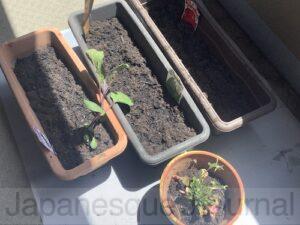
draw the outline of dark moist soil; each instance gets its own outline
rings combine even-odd
[[[179,190],[185,190],[184,185],[182,182],[172,179],[170,183],[168,194],[168,202],[170,203],[171,209],[173,213],[176,217],[181,217],[179,218],[184,224],[191,225],[219,225],[223,220],[225,216],[225,211],[226,193],[222,190],[215,191],[215,195],[219,196],[220,200],[219,209],[215,217],[211,217],[209,214],[203,217],[201,217],[198,210],[194,207],[194,203],[188,199],[187,199],[185,195],[179,192]],[[187,176],[190,178],[199,176],[199,172],[201,168],[199,168],[193,163],[188,169],[177,174],[178,176],[182,177]],[[223,183],[219,180],[210,176],[208,176],[204,182],[210,183],[213,179],[214,180],[222,184]],[[178,215],[179,212],[179,216]]]
[[[124,70],[117,75],[113,80],[108,83],[112,91],[122,91],[131,97],[134,101],[134,105],[126,115],[126,117],[133,128],[145,149],[149,154],[153,155],[182,142],[196,135],[195,129],[189,125],[183,113],[180,109],[177,104],[167,92],[155,75],[148,66],[146,60],[133,41],[126,30],[117,18],[114,18],[103,21],[93,21],[91,24],[90,33],[86,38],[87,43],[90,48],[94,48],[98,50],[104,50],[105,54],[105,70],[110,71],[116,66],[122,63],[127,63],[131,66],[129,70]]]
[[[70,169],[76,167],[84,161],[102,152],[114,144],[112,138],[106,129],[106,125],[98,124],[95,128],[95,135],[98,139],[98,147],[94,150],[88,148],[83,142],[84,125],[90,123],[93,119],[95,115],[88,110],[83,105],[83,99],[88,97],[72,74],[61,60],[52,47],[47,47],[38,50],[29,56],[18,60],[15,67],[15,72],[19,81],[24,89],[32,107],[42,125],[62,164],[65,169]]]
[[[259,106],[249,89],[240,78],[233,74],[227,66],[219,60],[210,52],[208,47],[204,40],[197,33],[192,31],[191,28],[181,22],[181,17],[183,12],[184,0],[170,0],[166,1],[152,1],[148,6],[148,10],[150,15],[153,19],[170,44],[179,56],[190,73],[203,92],[205,92],[209,100],[223,121],[230,121],[240,116],[242,116],[258,108]]]

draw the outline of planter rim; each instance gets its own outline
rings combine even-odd
[[[192,150],[190,151],[177,156],[168,163],[163,172],[160,181],[160,186],[159,190],[160,194],[160,199],[162,206],[163,209],[166,215],[170,220],[173,224],[180,225],[185,225],[170,211],[168,202],[167,200],[163,200],[163,194],[164,196],[163,190],[166,184],[164,182],[169,172],[173,167],[178,162],[182,159],[191,157],[196,155],[199,156],[204,155],[209,157],[213,159],[218,159],[230,172],[236,179],[238,184],[238,188],[240,191],[240,200],[239,207],[236,213],[235,214],[226,225],[231,225],[235,223],[242,213],[245,207],[245,191],[243,183],[241,178],[235,168],[226,160],[220,156],[211,152],[203,150]]]
[[[33,134],[37,144],[48,162],[50,167],[56,176],[63,180],[72,180],[85,175],[107,163],[108,161],[122,153],[125,149],[127,144],[127,137],[120,123],[112,110],[107,110],[107,120],[112,126],[114,130],[109,131],[116,135],[116,142],[114,146],[95,156],[72,169],[66,169],[64,168],[56,155],[47,149],[38,141],[33,129],[34,127],[45,133],[43,128],[31,106],[24,90],[17,78],[11,66],[7,56],[8,54],[12,54],[11,58],[15,60],[21,54],[21,58],[24,57],[23,54],[29,54],[39,47],[48,46],[53,46],[53,43],[58,43],[65,52],[66,60],[75,70],[72,74],[77,77],[81,82],[81,86],[85,86],[88,90],[94,88],[95,82],[90,78],[86,69],[74,51],[63,37],[59,30],[55,28],[44,28],[6,42],[0,45],[0,64],[4,74],[22,112],[25,118],[27,123]],[[32,45],[32,49],[29,47],[21,53],[14,53],[16,51],[13,48],[24,41],[27,45]],[[109,109],[109,104],[104,98],[103,105],[103,109]],[[98,101],[101,97],[101,93],[94,93],[95,97]],[[45,36],[49,35],[47,40],[42,40]],[[57,50],[61,52],[63,50]]]
[[[198,122],[201,124],[202,132],[191,138],[159,153],[155,155],[150,155],[144,148],[140,142],[132,127],[127,120],[124,114],[120,108],[117,104],[112,107],[115,113],[116,113],[130,140],[140,157],[145,163],[153,166],[161,163],[193,147],[202,143],[208,139],[210,135],[210,130],[209,126],[192,98],[186,89],[183,84],[183,90],[182,95],[186,100],[193,113],[197,118]],[[128,13],[132,18],[134,22],[138,29],[137,32],[141,32],[146,39],[154,50],[160,61],[168,70],[173,70],[173,69],[163,54],[154,41],[149,33],[135,14],[126,1],[122,0],[104,0],[93,8],[92,12],[109,5],[116,4],[120,4]],[[82,35],[82,30],[83,29],[79,30],[77,18],[83,14],[83,10],[79,10],[71,14],[68,21],[70,27],[79,45],[84,58],[88,66],[93,73],[94,78],[96,75],[95,68],[90,61],[84,52],[88,47]],[[111,98],[106,99],[112,104]]]

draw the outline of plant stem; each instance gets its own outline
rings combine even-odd
[[[90,133],[94,133],[94,129],[96,125],[96,123],[100,120],[102,116],[99,114],[93,119],[93,120],[87,128],[87,129]]]
[[[97,122],[102,119],[104,115],[98,114],[97,113],[97,117],[96,115],[93,120],[87,128],[88,131],[92,133],[94,132],[94,128],[95,128]],[[109,109],[105,111],[106,114],[108,111],[112,109],[112,108],[115,103],[111,104],[113,105],[110,105]],[[101,97],[104,99],[104,96]],[[101,104],[102,106],[102,103]]]

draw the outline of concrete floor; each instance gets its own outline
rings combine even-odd
[[[0,0],[0,42],[1,42],[13,37],[17,37],[23,35],[27,33],[43,27],[56,27],[60,29],[64,29],[68,27],[67,20],[70,13],[83,8],[84,0],[40,0]],[[95,4],[99,3],[102,0],[94,0]]]
[[[0,224],[40,224],[41,222],[39,216],[35,214],[33,215],[24,215],[20,214],[16,215],[9,215],[6,210],[6,208],[14,209],[17,201],[15,196],[19,195],[21,199],[33,199],[31,188],[25,173],[24,171],[24,167],[19,157],[20,157],[9,128],[2,104],[1,102],[0,107],[0,143],[1,147],[0,156],[0,218]]]
[[[0,43],[11,38],[19,36],[43,27],[56,27],[60,29],[64,29],[68,27],[67,23],[67,19],[70,13],[83,7],[84,0],[31,0],[0,0]],[[3,109],[2,103],[0,101],[0,147],[1,145],[0,157],[0,224],[40,224],[41,220],[35,211],[35,207],[32,203],[31,212],[27,214],[19,213],[15,216],[9,216],[6,209],[8,207],[12,209],[17,201],[16,196],[20,195],[20,201],[32,202],[33,197],[29,183],[25,173],[23,163],[21,162],[18,150],[15,144],[5,115]],[[265,60],[261,59],[264,63],[262,69],[266,75],[271,77],[268,80],[285,103],[288,103],[290,110],[294,112],[294,115],[300,112],[299,105],[294,102],[297,100],[297,96],[294,97],[296,100],[291,103],[283,100],[290,99],[291,94],[287,93],[286,89],[282,87],[282,83],[280,77]],[[246,53],[252,51],[246,48]],[[95,0],[95,5],[96,3],[102,0]],[[274,82],[274,79],[279,81],[281,82]]]
[[[34,200],[29,182],[24,171],[24,167],[20,157],[9,127],[6,116],[4,112],[2,103],[0,101],[0,147],[1,145],[0,157],[0,224],[42,224],[40,218],[36,212]],[[47,27],[56,27],[62,29],[68,28],[67,19],[70,13],[83,8],[84,0],[24,0],[0,0],[0,43],[15,37],[17,37],[40,28]],[[13,211],[19,195],[20,202],[25,201],[32,207],[28,209],[28,213],[19,213],[16,215],[9,215],[6,209],[9,208]],[[102,0],[95,0],[96,4]]]
[[[134,150],[130,147],[118,157],[99,169],[87,175],[76,180],[67,182],[59,180],[47,166],[41,154],[37,154],[38,150],[16,104],[2,74],[0,73],[0,97],[5,99],[5,109],[9,111],[8,118],[13,130],[30,183],[44,224],[57,224],[72,225],[76,224],[131,225],[146,225],[150,224],[163,225],[170,225],[165,215],[159,208],[159,181],[164,165],[149,167],[140,160]],[[260,118],[233,132],[215,136],[211,136],[210,140],[194,149],[207,149],[229,160],[239,173],[245,185],[247,207],[235,225],[283,225],[299,224],[300,218],[300,182],[299,178],[300,168],[299,160],[300,146],[299,140],[300,132],[300,124],[281,101],[277,99],[278,105],[274,111]],[[62,32],[72,46],[76,47],[76,42],[69,29]],[[283,203],[285,210],[278,212],[279,205],[274,204],[278,201]],[[111,203],[115,201],[119,202],[117,206]]]

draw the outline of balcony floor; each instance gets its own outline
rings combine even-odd
[[[99,170],[74,182],[62,182],[56,179],[48,169],[38,150],[34,146],[32,139],[21,115],[10,93],[2,74],[0,74],[0,92],[2,103],[0,101],[0,142],[1,146],[0,181],[1,188],[0,207],[0,224],[41,224],[39,213],[34,213],[36,207],[32,206],[30,215],[21,212],[14,216],[7,216],[5,208],[14,209],[18,192],[22,208],[25,199],[30,206],[30,200],[36,199],[40,210],[44,224],[96,224],[133,224],[160,224],[168,221],[161,213],[156,216],[147,216],[141,209],[148,200],[152,205],[157,203],[152,199],[158,200],[157,186],[162,167],[152,169],[143,165],[131,149],[116,160]],[[278,97],[279,105],[274,112],[265,116],[234,132],[213,137],[199,149],[208,149],[225,157],[238,169],[246,185],[250,211],[241,219],[240,224],[298,224],[300,220],[299,193],[300,182],[299,178],[300,166],[295,162],[300,156],[300,125],[295,116],[299,119],[299,98],[280,77],[270,64],[261,55],[259,61],[255,63],[256,51],[253,61],[258,69],[262,71]],[[81,8],[82,1],[77,0],[72,1],[46,0],[42,1],[34,0],[2,0],[0,4],[0,32],[0,42],[49,25],[63,29],[67,27],[67,16],[73,11]],[[113,197],[129,204],[129,216],[122,215],[118,217],[108,216],[99,217],[99,213],[88,213],[85,207],[80,206],[78,216],[62,216],[57,213],[47,217],[47,205],[43,210],[40,200],[49,197],[58,201],[62,198],[70,198],[75,205],[76,200],[109,199]],[[264,208],[259,210],[256,199],[267,197],[272,202],[279,198],[285,199],[291,203],[289,198],[292,192],[295,196],[294,213],[289,209],[286,216],[278,216]],[[251,60],[255,46],[250,41],[246,46],[240,46]],[[62,16],[56,17],[46,13],[55,12]],[[66,31],[66,36],[72,41],[72,35]],[[4,106],[7,111],[7,117],[4,112]],[[139,216],[132,212],[139,211]],[[232,32],[233,39],[236,32]]]

